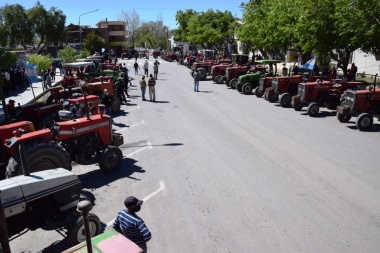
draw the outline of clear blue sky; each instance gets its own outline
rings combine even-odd
[[[127,11],[134,9],[139,13],[140,17],[143,21],[155,21],[160,14],[162,16],[164,24],[173,29],[177,27],[175,16],[177,10],[181,10],[192,9],[196,11],[206,11],[210,9],[223,11],[228,10],[236,17],[242,17],[242,11],[239,7],[242,2],[248,2],[248,0],[162,0],[141,0],[139,1],[123,0],[61,0],[57,1],[47,0],[40,0],[40,2],[47,10],[51,7],[56,7],[64,12],[66,16],[66,25],[71,23],[78,24],[80,15],[93,10],[100,9],[99,11],[81,16],[81,25],[88,25],[95,27],[98,22],[107,18],[110,21],[118,20],[122,10]],[[17,3],[23,5],[26,10],[34,6],[37,0],[7,0],[9,1],[0,0],[0,6]]]

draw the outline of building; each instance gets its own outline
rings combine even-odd
[[[123,49],[127,48],[128,43],[127,41],[128,33],[126,29],[127,22],[121,21],[107,21],[107,19],[105,20],[101,20],[97,25],[97,30],[99,34],[99,36],[103,38],[106,42],[106,49],[109,50],[114,50],[120,54]]]

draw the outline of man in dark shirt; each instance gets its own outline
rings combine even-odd
[[[147,247],[146,243],[151,239],[151,233],[146,226],[144,222],[140,217],[136,215],[136,212],[140,211],[143,201],[136,198],[132,196],[125,198],[124,205],[128,208],[120,211],[115,219],[113,226],[114,229],[138,245],[142,249],[147,253]]]

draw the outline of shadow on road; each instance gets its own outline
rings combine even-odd
[[[363,131],[361,132],[365,133],[368,132],[366,133],[380,132],[380,125],[378,124],[373,124],[373,126],[369,129],[365,131]],[[355,130],[358,130],[359,131],[357,127],[354,125],[349,125],[345,127]],[[354,123],[353,121],[352,123]]]
[[[205,93],[213,93],[213,91],[200,91],[202,90],[198,91],[198,92]]]

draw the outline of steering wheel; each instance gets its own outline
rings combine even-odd
[[[57,123],[53,120],[51,120],[47,122],[43,127],[43,129],[49,129],[53,131],[54,127],[56,124]]]

